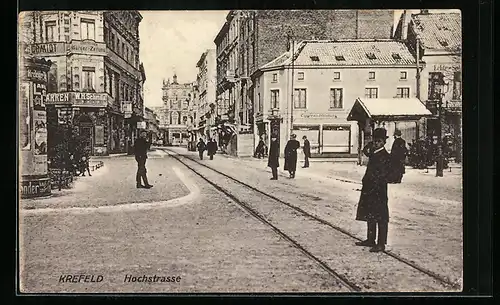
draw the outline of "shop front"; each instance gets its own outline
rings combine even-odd
[[[48,173],[47,152],[47,123],[45,103],[46,96],[47,74],[52,63],[43,59],[22,57],[21,60],[19,86],[19,96],[18,100],[19,114],[19,124],[20,174],[20,198],[29,198],[47,196],[51,194],[51,186]]]
[[[358,164],[366,164],[368,160],[362,152],[363,147],[372,140],[373,129],[381,127],[387,130],[388,137],[385,147],[390,153],[394,139],[393,134],[396,129],[402,130],[402,137],[408,144],[414,140],[419,138],[420,130],[420,119],[427,117],[432,117],[432,114],[419,99],[415,98],[370,99],[364,99],[358,98],[351,109],[347,119],[349,121],[356,121],[358,124]]]

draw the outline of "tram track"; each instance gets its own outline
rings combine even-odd
[[[306,211],[275,196],[246,183],[219,170],[215,169],[192,158],[168,149],[164,149],[172,157],[192,171],[218,190],[223,193],[254,217],[271,228],[279,235],[291,243],[298,249],[308,257],[313,260],[336,279],[342,282],[345,287],[354,292],[361,291],[361,287],[353,281],[340,274],[331,268],[323,261],[314,255],[304,247],[270,222],[247,204],[197,171],[190,165],[185,162],[181,157],[200,166],[226,178],[233,182],[283,205],[312,220],[320,223],[356,241],[362,240],[348,231]],[[443,286],[453,289],[460,289],[460,285],[452,282],[447,278],[423,267],[391,251],[385,250],[382,253],[410,267],[415,270],[424,274],[432,278]]]

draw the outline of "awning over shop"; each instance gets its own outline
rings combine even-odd
[[[388,98],[384,99],[364,98],[357,98],[347,118],[348,121],[365,121],[367,118],[378,121],[392,121],[417,120],[423,117],[433,116],[432,114],[418,98]]]

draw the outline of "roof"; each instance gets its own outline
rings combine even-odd
[[[418,119],[427,116],[432,116],[432,114],[418,98],[384,98],[386,99],[379,98],[375,99],[367,98],[357,98],[347,118],[348,121],[356,121],[363,120],[363,117],[374,119],[380,118],[395,119]]]
[[[450,50],[457,51],[461,50],[462,44],[462,38],[461,13],[425,13],[423,14],[411,14],[411,21],[412,27],[424,48],[428,49],[443,50]]]
[[[390,39],[385,40],[324,40],[304,41],[299,44],[294,54],[295,59],[294,64],[298,66],[378,66],[415,65],[415,59],[406,45],[402,42]],[[286,52],[260,68],[263,69],[292,64],[291,63],[289,52]]]

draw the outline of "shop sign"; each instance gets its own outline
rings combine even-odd
[[[41,54],[53,54],[64,53],[65,49],[65,43],[57,43],[53,42],[51,43],[46,43],[32,44],[30,45],[25,49],[26,53],[34,55]]]
[[[46,89],[46,85],[41,83],[33,83],[33,104],[35,109],[41,109],[45,108]]]
[[[45,196],[50,195],[51,191],[50,178],[41,178],[43,179],[29,180],[21,180],[21,198],[28,198]]]
[[[137,129],[146,129],[146,122],[144,121],[140,121],[142,122],[137,122]]]
[[[338,118],[337,114],[329,113],[310,113],[306,112],[299,115],[303,118],[312,118],[316,119],[327,118]]]
[[[45,72],[37,70],[29,69],[27,71],[27,76],[30,80],[37,81],[46,82],[47,80],[47,75]]]
[[[108,96],[107,93],[91,93],[69,92],[64,92],[62,93],[48,93],[46,97],[46,104],[54,104],[69,103],[81,107],[89,106],[96,107],[106,107],[107,105]]]
[[[461,68],[459,64],[451,63],[448,64],[434,64],[433,67],[433,71],[437,72],[456,71],[460,71],[461,69]]]
[[[98,43],[90,41],[72,41],[70,45],[68,45],[68,52],[73,53],[80,53],[88,55],[106,55],[106,47],[104,43]]]

